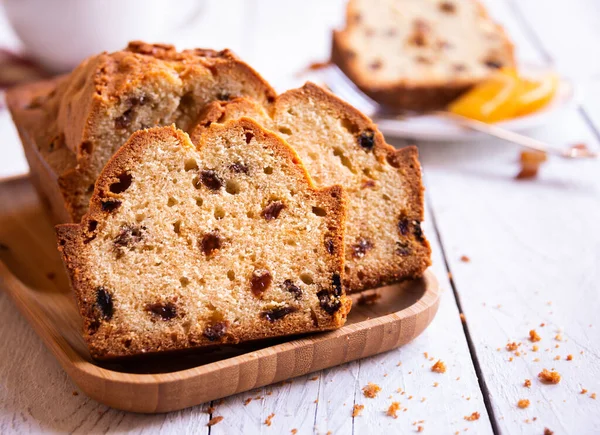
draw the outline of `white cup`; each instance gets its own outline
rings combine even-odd
[[[148,42],[164,42],[196,20],[204,5],[204,0],[3,0],[7,17],[29,56],[53,72],[69,71],[87,57],[105,51],[115,51],[125,47],[130,40],[142,40]]]

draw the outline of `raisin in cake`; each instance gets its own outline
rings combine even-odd
[[[266,110],[251,100],[240,98],[227,102],[216,102],[208,105],[192,134],[192,142],[198,141],[204,130],[216,122],[222,122],[242,116],[250,116],[266,127],[280,134],[298,153],[312,178],[318,186],[342,185],[349,194],[349,203],[345,241],[346,261],[346,284],[353,291],[377,287],[404,279],[421,276],[430,263],[430,247],[421,230],[424,197],[417,148],[409,147],[397,150],[386,144],[382,135],[368,118],[351,106],[314,84],[307,83],[304,87],[289,91],[279,96],[275,103]]]
[[[514,65],[513,46],[501,27],[492,21],[481,4],[475,0],[350,0],[348,4],[346,29],[334,31],[332,45],[332,60],[362,91],[381,104],[398,109],[423,111],[442,108],[473,85],[486,79],[499,67]]]
[[[223,100],[243,95],[263,104],[274,98],[275,92],[255,71],[227,50],[219,52],[201,49],[178,51],[168,45],[132,42],[125,50],[97,55],[86,60],[67,76],[40,84],[24,86],[10,91],[7,97],[13,118],[21,136],[29,163],[33,170],[33,180],[43,196],[49,199],[57,220],[78,222],[86,211],[96,178],[108,160],[134,131],[152,126],[176,124],[180,129],[187,130],[205,105],[215,100]]]
[[[180,349],[336,328],[343,324],[351,305],[342,288],[343,262],[343,236],[346,207],[345,193],[339,185],[318,190],[313,186],[296,153],[279,137],[249,119],[243,119],[208,128],[195,148],[185,133],[172,127],[159,127],[135,133],[108,163],[98,179],[88,212],[79,224],[57,225],[59,249],[71,278],[84,322],[84,333],[93,357],[104,358]]]

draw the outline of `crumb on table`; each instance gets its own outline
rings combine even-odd
[[[273,413],[271,413],[266,419],[264,423],[265,425],[270,426],[271,426],[272,422],[272,418],[276,415]]]
[[[207,424],[207,426],[211,427],[222,421],[225,418],[222,416],[216,416],[209,420],[209,421]]]
[[[538,342],[542,339],[541,338],[538,334],[535,329],[533,329],[529,331],[529,338],[531,342]]]
[[[380,387],[376,384],[370,383],[369,381],[368,385],[362,388],[364,396],[368,398],[375,398],[380,391],[381,391],[381,387]]]
[[[548,428],[544,428],[544,435],[553,435],[554,433],[553,431]]]
[[[531,381],[529,379],[525,379],[524,383],[524,387],[530,388],[531,386]]]
[[[364,405],[358,404],[356,404],[353,406],[352,417],[356,417],[361,415],[363,408],[364,410]]]
[[[395,419],[398,417],[397,414],[398,409],[399,411],[400,406],[399,402],[392,402],[387,411],[387,415],[394,418]]]
[[[470,258],[468,256],[464,255],[463,254],[460,258],[461,261],[466,263],[470,262]]]
[[[561,378],[560,374],[554,370],[550,371],[546,369],[544,369],[538,374],[538,378],[544,383],[549,384],[557,384],[560,382]]]
[[[524,409],[529,407],[530,403],[531,402],[527,399],[520,399],[517,404],[519,408]]]
[[[431,371],[438,373],[445,373],[446,371],[446,367],[444,362],[440,360],[439,360],[431,367]]]
[[[479,419],[480,417],[480,413],[478,412],[473,412],[471,415],[467,416],[464,417],[465,420],[470,421],[475,421]]]

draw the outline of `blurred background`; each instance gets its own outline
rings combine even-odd
[[[312,62],[326,61],[330,56],[331,29],[344,27],[346,0],[315,0],[293,1],[267,0],[52,0],[4,0],[0,5],[0,86],[6,87],[20,81],[68,71],[86,57],[104,50],[113,51],[124,47],[129,40],[140,39],[150,42],[173,43],[178,49],[199,47],[217,49],[230,48],[259,72],[280,92],[302,84],[309,78],[319,83],[318,75],[302,74]],[[600,40],[600,1],[594,0],[483,0],[494,20],[505,26],[512,40],[519,41],[515,50],[520,61],[551,65],[560,73],[577,81],[580,99],[584,94],[581,90],[595,88],[594,79],[600,70],[600,58],[594,54],[597,48],[595,42]],[[0,131],[4,140],[0,157],[0,177],[25,173],[27,168],[17,136],[7,111],[1,110],[0,115]],[[562,55],[556,63],[543,47],[551,47]],[[543,34],[529,29],[542,25]]]

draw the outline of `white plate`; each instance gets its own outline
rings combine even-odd
[[[459,126],[451,120],[432,115],[425,115],[395,116],[388,113],[381,113],[379,105],[364,94],[335,65],[324,71],[326,83],[333,92],[372,118],[384,135],[400,138],[408,138],[418,140],[441,141],[466,141],[479,140],[487,136],[482,133],[472,131]],[[575,90],[572,82],[561,76],[557,92],[553,100],[543,109],[532,114],[497,123],[496,125],[511,131],[519,132],[539,127],[548,124],[564,109],[571,106],[575,103]],[[548,70],[544,67],[529,65],[523,65],[520,69],[525,76],[538,74]]]

